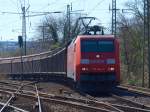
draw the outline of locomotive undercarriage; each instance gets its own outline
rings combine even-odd
[[[111,92],[114,87],[117,87],[115,86],[119,83],[116,82],[116,77],[115,73],[95,73],[97,74],[93,73],[83,73],[85,74],[81,74],[80,78],[80,82],[79,80],[76,85],[78,86],[76,87],[82,91],[91,93],[95,92],[93,93],[100,92],[102,93],[105,92],[103,93],[107,92]]]

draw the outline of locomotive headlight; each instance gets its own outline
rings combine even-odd
[[[108,70],[110,71],[114,71],[116,69],[113,67],[109,67]]]
[[[106,62],[108,64],[115,64],[115,59],[107,59]]]
[[[110,70],[113,71],[116,69],[113,67],[111,67]]]
[[[89,64],[89,59],[81,59],[80,63],[83,64]]]
[[[84,68],[83,66],[82,71],[87,71],[88,69],[89,68]]]
[[[86,69],[87,68],[82,68],[82,71],[85,71]]]

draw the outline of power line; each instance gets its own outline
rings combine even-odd
[[[21,6],[22,9],[23,5],[21,1],[22,0],[18,0]]]
[[[21,14],[23,13],[10,12],[0,12],[3,14],[18,14],[16,15]]]
[[[102,0],[96,4],[91,10],[91,11],[86,14],[90,15],[101,3],[102,3],[106,0]]]
[[[63,5],[60,5],[62,6],[57,9],[62,9],[62,7],[65,11],[66,9],[65,10],[67,4],[68,6],[68,3],[67,3],[63,3]],[[77,2],[77,0],[73,0],[69,2],[69,4],[72,3],[70,4]],[[58,2],[57,0],[56,2]]]
[[[53,1],[55,2],[49,3],[41,8],[37,10],[41,10],[45,9],[51,5],[54,5],[59,2],[57,0]]]
[[[18,2],[16,4],[14,0],[9,0],[13,4],[14,7],[17,7],[17,12],[19,13],[19,7],[18,7]],[[17,1],[19,1],[17,0]]]
[[[29,15],[25,17],[36,17],[36,16],[43,16],[43,15],[47,15],[52,13],[63,13],[61,11],[56,11],[56,12],[43,12],[43,13],[42,12],[39,12],[39,14],[33,14],[33,15]],[[41,13],[41,14],[40,14]]]
[[[9,0],[14,6],[15,8],[16,6],[16,2],[15,4],[14,0]]]

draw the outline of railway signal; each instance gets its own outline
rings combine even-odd
[[[23,40],[22,36],[18,36],[18,43],[20,48],[24,47],[23,46]]]
[[[22,58],[23,52],[22,48],[23,50],[23,37],[22,36],[18,36],[18,42],[20,49],[20,54],[21,66],[21,76],[23,73],[23,59]]]

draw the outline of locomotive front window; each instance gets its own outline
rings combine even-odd
[[[81,43],[81,52],[114,52],[114,44],[113,40],[82,40]]]

